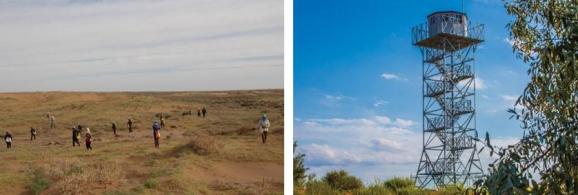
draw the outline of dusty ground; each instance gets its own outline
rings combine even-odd
[[[283,194],[283,90],[262,90],[260,91],[125,93],[75,93],[61,92],[39,93],[0,93],[0,133],[9,130],[14,136],[13,149],[7,150],[3,142],[0,148],[0,183],[3,194],[33,194],[37,192],[44,194]],[[71,147],[71,127],[80,124],[91,129],[94,138],[93,151],[86,151],[84,147]],[[151,126],[156,114],[161,112],[168,116],[166,128],[162,130],[161,149],[154,149]],[[268,141],[264,146],[255,127],[262,111],[267,111],[272,124]],[[203,119],[196,116],[196,109],[206,105],[209,117]],[[55,114],[57,127],[49,130],[47,112]],[[136,128],[132,135],[128,133],[126,122],[129,117],[134,119]],[[40,128],[36,141],[29,140],[31,126]],[[119,128],[117,138],[112,133],[110,122],[115,120]],[[193,116],[181,116],[187,110],[193,110]]]

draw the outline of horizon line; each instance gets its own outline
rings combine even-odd
[[[58,90],[36,91],[0,91],[0,94],[4,94],[27,93],[167,93],[190,92],[228,92],[251,91],[265,91],[280,90],[284,90],[284,88],[263,88],[259,89],[235,89],[213,90],[141,90],[143,91],[135,90],[134,91],[128,90],[120,90],[114,91],[116,90],[108,91],[91,91],[71,90]]]

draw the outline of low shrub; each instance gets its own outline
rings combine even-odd
[[[144,187],[148,189],[155,189],[157,187],[158,181],[156,179],[152,178],[148,179],[144,182]]]
[[[361,180],[353,176],[350,176],[346,171],[342,170],[338,171],[331,171],[326,174],[322,179],[322,181],[328,184],[334,189],[348,191],[346,190],[351,190],[363,188],[363,184]]]
[[[383,186],[386,188],[396,192],[399,191],[405,190],[414,189],[416,188],[414,179],[408,178],[394,177],[394,178],[387,180],[383,182]]]
[[[32,182],[29,188],[33,193],[37,195],[39,194],[46,189],[49,188],[52,182],[49,178],[46,177],[46,175],[42,169],[35,169],[33,172],[33,177]]]
[[[194,136],[191,141],[187,144],[187,147],[194,153],[198,155],[208,155],[216,151],[218,147],[218,145],[217,140],[209,136]]]
[[[333,188],[327,183],[323,181],[315,180],[307,182],[306,187],[305,194],[309,195],[322,194],[338,194],[341,192],[338,190]]]

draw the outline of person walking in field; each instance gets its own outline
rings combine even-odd
[[[79,124],[78,126],[74,126],[72,129],[72,137],[73,147],[78,146],[80,146],[80,141],[79,143],[80,135],[80,130],[81,126]]]
[[[165,120],[163,116],[161,114],[160,122],[160,126],[161,128],[165,128]]]
[[[258,124],[258,128],[261,132],[262,143],[264,144],[266,143],[267,135],[270,126],[270,122],[266,114],[267,113],[263,113],[263,114]]]
[[[112,129],[115,136],[118,136],[116,131],[117,129],[116,123],[114,122],[112,122]]]
[[[36,139],[37,129],[36,129],[32,127],[31,126],[30,133],[30,137],[31,135],[30,140],[31,141],[32,141]]]
[[[202,110],[202,116],[204,119],[207,114],[207,110],[206,107],[203,107]]]
[[[7,131],[6,132],[4,138],[5,141],[8,149],[10,149],[11,148],[13,139],[11,134]]]
[[[200,119],[201,115],[201,110],[199,107],[197,110],[197,115]]]
[[[132,129],[133,123],[132,119],[129,118],[127,124],[129,132],[130,133],[132,133]]]
[[[72,139],[73,147],[77,146],[76,145],[76,128],[78,127],[74,126],[72,128]]]
[[[54,115],[53,115],[49,112],[47,115],[47,117],[49,121],[49,126],[51,129],[56,127],[55,123],[55,119]]]
[[[155,146],[155,148],[159,148],[160,142],[159,144],[160,136],[160,131],[161,127],[159,123],[155,121],[153,124],[152,128],[153,130],[153,135]]]
[[[87,151],[88,150],[92,150],[92,145],[91,147],[92,140],[92,136],[89,128],[86,128],[85,141]]]

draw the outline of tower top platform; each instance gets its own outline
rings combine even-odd
[[[472,26],[469,22],[466,14],[461,12],[453,11],[441,11],[439,12],[435,12],[427,16],[427,22],[416,26],[412,28],[412,44],[421,47],[451,51],[459,50],[483,42],[483,34],[484,26],[480,24]]]

